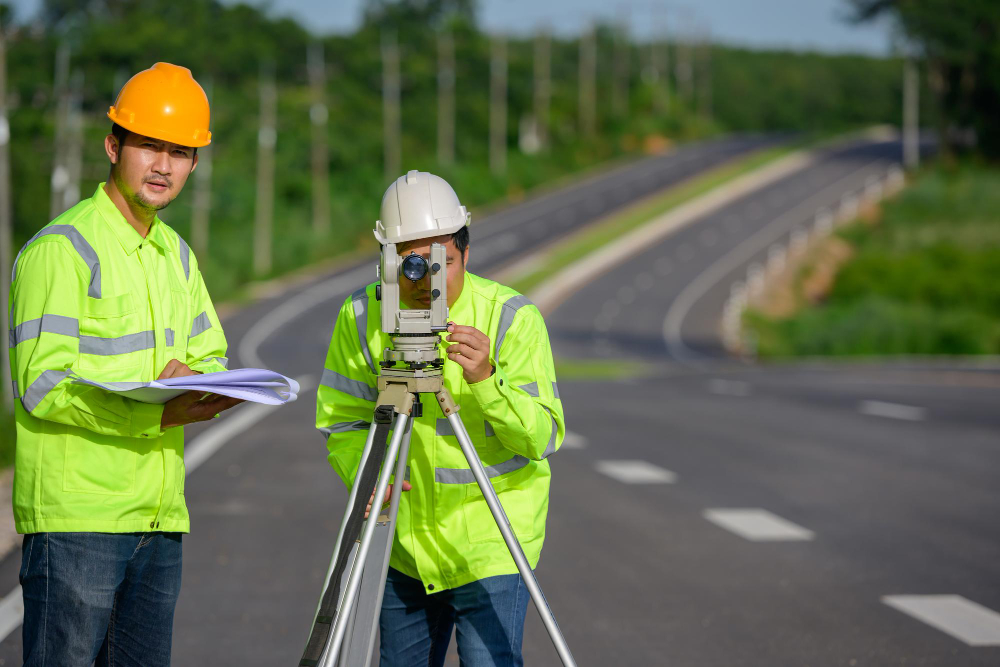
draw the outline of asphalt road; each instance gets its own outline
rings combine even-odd
[[[344,488],[326,463],[324,442],[314,429],[314,393],[310,390],[297,402],[278,410],[238,410],[210,426],[253,422],[195,470],[189,468],[186,495],[192,518],[192,533],[185,537],[184,584],[175,619],[174,665],[296,665],[305,641],[346,499]],[[488,275],[523,256],[524,248],[542,246],[634,200],[656,192],[748,152],[777,143],[774,136],[740,136],[686,146],[668,155],[654,157],[595,173],[575,183],[547,192],[473,223],[470,270]],[[262,365],[302,379],[304,386],[316,387],[339,303],[356,288],[375,278],[375,261],[366,262],[305,281],[224,318],[231,367]],[[20,560],[18,550],[0,560],[0,595],[15,588]],[[21,642],[17,628],[0,643],[0,665],[20,664]],[[186,429],[189,447],[210,427],[200,425]]]
[[[868,144],[826,153],[815,164],[695,222],[580,289],[547,318],[557,357],[643,364],[649,372],[617,381],[559,379],[571,437],[554,459],[547,542],[537,574],[580,665],[1000,665],[1000,647],[972,646],[882,602],[883,596],[948,594],[1000,611],[1000,493],[997,489],[1000,377],[995,371],[942,365],[758,366],[727,361],[720,353],[717,324],[731,283],[778,238],[884,171],[899,155],[893,144]],[[322,438],[313,431],[313,394],[306,391],[300,401],[278,410],[227,416],[254,422],[190,474],[186,488],[194,532],[185,538],[185,580],[175,624],[174,665],[293,665],[300,655],[347,495],[326,462]],[[550,241],[608,211],[768,141],[757,138],[717,141],[633,165],[507,210],[474,229],[470,270],[488,274],[522,255],[524,246]],[[264,364],[288,374],[318,379],[336,311],[343,297],[374,276],[369,264],[317,278],[226,318],[233,365]],[[529,611],[525,641],[527,665],[558,664],[537,615]],[[0,661],[18,665],[21,639],[16,631],[0,644]],[[16,583],[18,554],[0,561],[0,586],[7,591]],[[732,531],[777,530],[770,541],[754,541]],[[725,509],[765,510],[773,515],[726,514]],[[206,433],[201,427],[189,429],[189,443]]]

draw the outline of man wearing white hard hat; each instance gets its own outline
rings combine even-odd
[[[459,404],[466,427],[532,568],[537,566],[544,538],[550,476],[548,457],[558,450],[566,430],[548,336],[540,311],[523,296],[509,288],[468,272],[470,216],[448,183],[431,173],[412,171],[394,181],[385,194],[375,232],[380,244],[395,244],[399,255],[418,254],[429,260],[432,243],[446,248],[449,329],[441,344],[445,356],[444,384]],[[413,421],[408,481],[404,481],[380,621],[382,666],[442,665],[454,627],[463,665],[522,665],[521,644],[529,595],[447,420],[437,410],[429,409]],[[317,397],[317,426],[327,439],[330,463],[349,488],[353,485],[375,406],[378,362],[390,339],[382,330],[373,282],[348,297],[338,315]],[[404,307],[426,309],[431,303],[429,276],[416,282],[400,278],[400,301]]]

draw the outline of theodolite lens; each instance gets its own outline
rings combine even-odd
[[[428,268],[428,263],[424,258],[414,253],[409,254],[401,263],[401,271],[404,276],[413,282],[419,281],[427,274]]]

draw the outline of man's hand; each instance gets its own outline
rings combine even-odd
[[[449,322],[447,341],[453,343],[447,347],[448,358],[462,366],[464,379],[469,385],[488,379],[493,374],[494,369],[489,360],[490,338],[472,326],[464,326]]]
[[[178,377],[190,376],[201,373],[192,370],[185,364],[176,359],[172,359],[167,364],[156,380]]]
[[[386,491],[385,497],[380,506],[389,502],[393,488],[393,484],[389,484]],[[365,517],[363,518],[367,519],[371,511],[375,493],[374,490],[369,500],[366,508]],[[404,479],[402,489],[404,491],[409,491],[412,487],[410,483]]]
[[[215,394],[208,394],[201,392],[186,392],[165,403],[161,421],[161,429],[165,429],[199,421],[210,420],[219,413],[241,403],[243,399],[236,399]],[[201,373],[190,369],[187,365],[176,359],[171,359],[167,364],[157,379],[164,379],[174,377],[192,376]]]

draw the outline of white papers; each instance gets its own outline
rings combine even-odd
[[[229,371],[171,378],[149,382],[98,382],[74,374],[72,382],[98,387],[144,403],[163,403],[188,391],[193,391],[218,394],[263,404],[278,405],[296,400],[300,387],[295,380],[269,370],[245,368]]]

